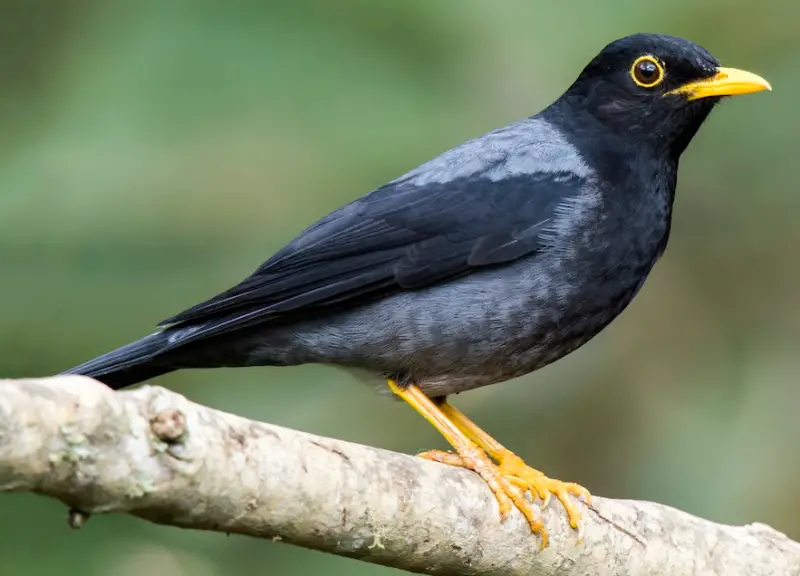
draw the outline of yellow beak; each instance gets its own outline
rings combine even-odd
[[[752,93],[766,90],[771,91],[771,86],[765,79],[753,73],[733,68],[719,67],[712,77],[688,83],[668,92],[667,94],[685,94],[688,100],[694,100],[707,97],[718,96],[731,96]]]

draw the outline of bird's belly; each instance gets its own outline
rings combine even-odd
[[[293,328],[288,363],[314,362],[340,366],[375,376],[376,382],[388,378],[417,383],[430,396],[452,394],[524,375],[559,359],[590,340],[618,315],[635,295],[651,265],[621,269],[612,274],[590,270],[568,277],[561,270],[562,266],[574,272],[576,263],[553,260],[534,263],[523,261],[503,269],[481,273],[447,284],[397,295],[329,318],[322,329],[319,322],[305,329]]]
[[[540,314],[530,313],[530,323],[520,322],[503,334],[498,334],[491,340],[493,347],[488,351],[484,345],[470,346],[471,352],[460,357],[460,363],[451,363],[436,374],[423,369],[417,377],[410,376],[429,396],[448,395],[507,380],[533,372],[564,357],[589,341],[617,317],[632,299],[638,289],[639,282],[605,290],[606,299],[601,302],[590,295],[585,298],[568,299],[563,309],[551,311],[543,321]]]

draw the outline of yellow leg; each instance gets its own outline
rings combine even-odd
[[[523,491],[501,473],[497,466],[485,452],[451,421],[445,413],[426,395],[415,385],[401,386],[389,379],[388,384],[391,391],[404,400],[435,427],[454,448],[458,454],[443,453],[458,459],[457,465],[475,471],[487,484],[497,499],[502,519],[508,517],[512,502],[525,517],[534,533],[541,534],[543,547],[547,546],[547,532],[532,503],[525,498]]]
[[[445,416],[460,430],[499,464],[500,472],[514,485],[524,490],[529,490],[544,501],[543,506],[548,506],[551,494],[555,495],[564,507],[569,518],[570,527],[576,528],[580,525],[581,513],[569,495],[582,496],[591,504],[591,495],[587,489],[573,482],[563,482],[549,478],[540,471],[530,467],[518,456],[494,439],[453,405],[443,402],[439,406]],[[452,465],[458,466],[457,455],[434,450],[420,454],[421,457]]]
[[[543,500],[543,506],[547,506],[551,494],[555,495],[565,508],[572,528],[579,528],[581,513],[569,495],[583,496],[589,504],[592,497],[587,489],[575,483],[566,483],[549,478],[539,471],[526,465],[522,459],[503,446],[473,422],[465,415],[447,402],[441,402],[439,406],[443,414],[461,431],[480,448],[498,462],[500,472],[512,483],[523,490],[530,491]],[[458,455],[440,451],[429,451],[418,455],[425,458],[456,466],[460,465]]]

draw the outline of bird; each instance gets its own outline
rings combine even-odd
[[[580,502],[591,503],[591,492],[580,484],[549,478],[493,438],[448,401],[449,396],[529,374],[566,356],[596,336],[627,308],[666,249],[670,233],[679,159],[714,107],[726,97],[772,89],[768,81],[751,72],[723,66],[708,50],[684,38],[640,32],[612,41],[591,59],[565,91],[537,113],[474,137],[321,217],[233,287],[159,323],[151,334],[61,373],[87,375],[117,390],[181,369],[319,364],[344,368],[410,405],[442,434],[453,451],[432,450],[417,454],[426,459],[474,471],[494,493],[501,522],[516,508],[545,548],[549,537],[540,512],[553,495],[561,502],[572,529],[581,529]]]

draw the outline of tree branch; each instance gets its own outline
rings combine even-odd
[[[505,523],[500,523],[496,503],[486,486],[471,472],[396,453],[312,435],[249,420],[201,406],[161,387],[146,386],[132,391],[115,392],[85,377],[66,376],[36,380],[0,380],[0,491],[30,491],[56,498],[73,508],[70,523],[80,525],[92,513],[124,512],[161,524],[267,538],[420,573],[443,575],[715,575],[800,575],[800,544],[762,524],[739,527],[719,525],[655,503],[594,498],[592,509],[585,512],[585,529],[581,539],[569,527],[557,501],[543,512],[551,544],[543,551],[516,509]]]

